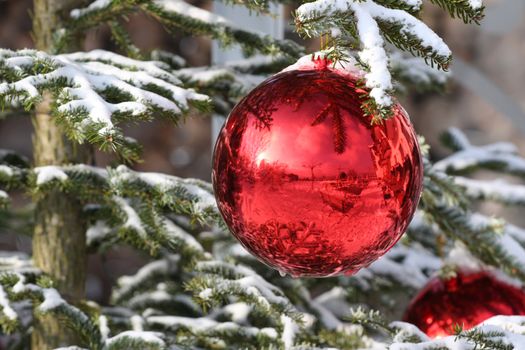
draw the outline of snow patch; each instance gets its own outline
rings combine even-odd
[[[38,167],[34,169],[34,171],[37,177],[36,184],[39,186],[43,185],[54,180],[57,180],[62,182],[67,180],[68,178],[67,174],[58,166],[44,166],[42,167]]]
[[[38,309],[43,312],[46,312],[56,308],[64,304],[66,304],[65,300],[61,297],[57,290],[52,288],[44,288],[46,289],[42,289],[42,292],[44,297],[44,301],[39,305]]]

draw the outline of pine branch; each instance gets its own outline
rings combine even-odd
[[[338,52],[337,57],[341,56],[340,45],[346,45],[350,48],[360,47],[359,59],[365,70],[365,86],[370,89],[370,98],[380,111],[393,105],[390,94],[393,89],[391,74],[388,64],[389,59],[385,47],[385,39],[400,49],[424,58],[426,62],[446,71],[451,61],[451,52],[442,39],[418,19],[406,11],[408,6],[414,10],[420,8],[420,1],[410,5],[406,2],[400,1],[384,1],[377,3],[371,0],[342,2],[338,2],[330,0],[319,0],[299,6],[295,14],[295,23],[298,33],[308,37],[320,36],[331,32],[334,27],[339,31],[333,41],[331,50]],[[349,44],[343,44],[346,40]]]
[[[181,339],[182,345],[189,346],[203,346],[206,348],[215,342],[219,340],[227,343],[231,348],[246,349],[254,349],[277,347],[280,345],[277,331],[273,328],[260,328],[242,326],[233,322],[218,322],[212,319],[204,317],[198,318],[194,318],[175,316],[151,316],[146,318],[146,321],[151,328],[174,334],[178,334],[177,338]]]
[[[482,1],[470,0],[430,0],[430,1],[448,11],[453,18],[457,17],[461,19],[466,23],[471,23],[473,22],[477,24],[483,19],[485,7],[482,5]]]
[[[178,271],[178,261],[179,257],[174,256],[152,262],[144,266],[132,277],[121,277],[118,281],[118,287],[114,289],[112,299],[115,304],[121,304],[125,302],[141,291],[146,289],[157,282],[168,279],[171,277],[176,275]]]
[[[454,182],[465,189],[465,193],[470,199],[477,200],[486,200],[493,201],[508,205],[517,205],[521,206],[525,205],[525,185],[513,184],[500,179],[492,180],[477,180],[459,176],[454,176]]]
[[[443,92],[445,91],[450,74],[447,72],[428,66],[423,59],[416,57],[410,57],[399,52],[395,51],[396,52],[390,52],[390,67],[393,78],[400,83],[395,85],[395,90],[399,92],[405,92],[407,87],[412,87],[419,92]]]
[[[50,287],[51,281],[41,278],[39,282],[45,286],[30,283],[26,283],[26,277],[18,273],[4,273],[0,275],[0,284],[8,289],[10,297],[16,300],[28,299],[33,301],[36,312],[43,314],[50,313],[60,318],[65,320],[65,324],[75,330],[79,335],[85,344],[88,344],[90,349],[98,350],[102,350],[103,346],[100,341],[101,337],[98,328],[91,320],[89,316],[77,308],[69,304],[61,297],[56,289]]]
[[[264,315],[273,315],[279,317],[282,313],[297,322],[301,322],[301,314],[297,312],[293,306],[280,290],[266,281],[252,270],[246,267],[238,265],[237,266],[219,261],[203,261],[196,264],[195,268],[200,274],[193,279],[187,284],[187,288],[197,296],[197,300],[206,308],[216,305],[230,296],[234,295],[242,301],[252,305]]]
[[[139,48],[134,45],[125,28],[121,24],[118,20],[107,22],[111,30],[112,38],[119,48],[129,57],[135,59],[141,59],[139,60],[145,59],[141,53]]]
[[[214,111],[219,114],[226,116],[237,102],[244,96],[264,80],[266,76],[261,75],[243,74],[228,67],[199,67],[197,68],[191,68],[181,69],[175,72],[175,75],[181,79],[186,86],[193,88],[198,91],[212,97],[214,104]]]
[[[59,124],[63,125],[69,137],[80,143],[87,141],[97,145],[104,150],[115,150],[123,157],[133,160],[137,159],[136,145],[129,139],[123,136],[117,124],[123,121],[149,120],[157,115],[176,121],[193,106],[203,110],[207,108],[210,102],[208,97],[180,87],[181,82],[173,75],[165,64],[153,61],[146,62],[135,60],[105,51],[97,51],[50,56],[40,52],[29,50],[14,51],[2,50],[0,54],[0,73],[5,77],[4,82],[0,84],[0,104],[6,106],[15,101],[21,102],[26,109],[30,109],[41,100],[45,91],[51,91],[53,98],[53,114]]]
[[[238,28],[232,23],[217,15],[191,5],[181,0],[157,0],[153,1],[137,0],[97,0],[84,9],[76,9],[71,12],[72,21],[69,25],[68,31],[74,32],[97,26],[101,23],[109,22],[133,12],[139,9],[154,17],[168,29],[172,30],[176,28],[192,34],[209,36],[214,39],[219,40],[224,46],[235,42],[240,44],[247,53],[252,54],[258,52],[265,54],[284,54],[297,58],[303,50],[297,44],[288,40],[277,40],[259,33],[249,31]],[[265,7],[266,2],[250,1],[242,3],[250,8],[258,8]]]
[[[105,347],[104,349],[111,350],[139,349],[148,350],[161,350],[168,349],[163,339],[163,334],[156,332],[146,332],[126,331],[106,340]]]
[[[458,152],[437,162],[434,166],[435,169],[452,174],[467,174],[479,169],[487,169],[496,170],[505,173],[525,177],[525,159],[517,154],[517,147],[507,142],[502,142],[481,146],[475,146],[470,144],[463,133],[456,129],[450,129],[444,137],[445,142]]]
[[[206,35],[221,42],[225,46],[229,45],[235,42],[240,44],[246,54],[251,55],[257,51],[268,55],[285,54],[295,58],[299,57],[302,52],[300,46],[289,40],[277,40],[267,36],[237,28],[234,24],[219,16],[193,6],[181,0],[156,0],[151,2],[145,2],[141,5],[142,9],[157,19],[168,28],[177,28],[198,35]]]
[[[500,268],[508,274],[525,281],[525,271],[523,267],[525,262],[525,249],[512,237],[501,230],[501,221],[480,220],[480,216],[475,216],[467,210],[463,209],[452,202],[443,197],[443,186],[432,181],[428,174],[436,174],[440,172],[426,164],[425,171],[427,176],[425,180],[426,186],[422,196],[421,205],[423,210],[429,214],[432,221],[436,223],[443,232],[452,239],[462,241],[476,257],[486,263]]]
[[[150,59],[155,61],[159,61],[164,63],[168,65],[172,70],[177,70],[182,68],[187,65],[185,59],[173,53],[161,50],[153,50],[150,54]]]

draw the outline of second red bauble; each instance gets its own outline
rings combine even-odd
[[[525,315],[525,292],[514,286],[499,280],[490,273],[485,271],[473,272],[463,272],[459,271],[455,277],[449,278],[437,277],[431,280],[413,300],[407,309],[404,320],[415,325],[432,338],[454,334],[454,325],[462,326],[466,331],[491,317],[498,315]]]
[[[372,125],[370,116],[365,116],[361,108],[366,92],[357,88],[357,78],[345,72],[334,70],[325,64],[318,67],[288,71],[273,76],[256,88],[233,109],[221,132],[215,148],[213,170],[213,182],[219,209],[231,231],[246,249],[265,263],[284,273],[294,276],[325,277],[344,273],[351,274],[375,261],[394,245],[409,224],[417,205],[422,187],[422,165],[417,139],[404,109],[399,104],[393,107],[394,115],[382,123]]]

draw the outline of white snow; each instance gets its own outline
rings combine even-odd
[[[180,227],[174,224],[171,220],[167,219],[163,219],[163,223],[168,235],[173,237],[184,242],[187,246],[192,247],[195,251],[203,252],[204,250],[200,243],[190,234],[184,230]]]
[[[318,0],[302,4],[296,11],[298,20],[306,22],[310,19],[323,15],[330,16],[336,13],[352,13],[356,20],[358,34],[361,44],[360,59],[368,66],[369,70],[366,74],[366,86],[371,89],[370,95],[379,106],[390,106],[393,102],[388,93],[394,88],[388,66],[390,61],[384,47],[385,43],[380,31],[377,20],[399,25],[401,35],[415,37],[420,40],[423,47],[428,48],[434,53],[442,57],[451,57],[451,51],[441,38],[421,21],[407,12],[382,6],[371,0]],[[418,9],[421,5],[421,0],[405,0],[407,4]]]
[[[134,315],[130,317],[130,319],[131,327],[133,331],[137,331],[142,332],[144,327],[144,322],[142,317],[138,315]]]
[[[483,5],[483,0],[468,0],[469,6],[473,9],[475,10],[481,8]]]
[[[61,297],[57,290],[53,288],[43,288],[42,291],[44,298],[43,302],[38,306],[38,309],[43,312],[46,312],[56,308],[64,304],[66,304],[65,300]]]
[[[14,175],[14,173],[11,167],[4,165],[0,165],[0,173],[1,173],[5,176],[6,176],[10,177]]]
[[[460,146],[461,150],[437,162],[433,165],[434,169],[439,170],[444,172],[449,171],[453,171],[457,172],[474,167],[486,164],[497,164],[504,168],[503,170],[512,173],[525,174],[525,159],[517,155],[517,149],[515,145],[507,142],[499,142],[483,146],[479,146],[471,145],[464,135],[460,130],[454,128],[449,130],[449,134],[453,137],[456,144]]]
[[[82,52],[44,57],[53,62],[56,69],[46,74],[31,75],[12,83],[0,83],[0,93],[5,93],[11,89],[22,92],[33,98],[39,97],[40,93],[37,88],[55,79],[65,79],[69,86],[64,88],[61,92],[58,101],[58,110],[63,113],[71,113],[75,111],[82,110],[87,112],[88,117],[75,125],[79,130],[92,125],[102,125],[99,133],[106,136],[114,133],[114,126],[111,118],[114,113],[122,112],[137,115],[150,110],[152,106],[164,111],[178,114],[188,109],[188,101],[210,101],[208,97],[197,93],[191,89],[187,89],[177,86],[181,82],[169,70],[168,66],[164,63],[155,61],[147,62],[132,59],[109,52],[98,50],[86,53]],[[118,103],[109,103],[98,93],[109,88],[115,88],[131,96],[131,100]],[[169,92],[171,96],[167,98],[142,88],[147,85],[155,85]],[[33,51],[20,63],[27,64],[28,58],[34,60],[45,54]],[[0,57],[13,54],[0,51]]]
[[[402,24],[402,28],[401,32],[412,35],[421,40],[423,46],[431,48],[439,55],[442,56],[447,57],[451,55],[451,51],[441,38],[422,22],[405,11],[387,8],[377,4],[370,0],[367,0],[360,5],[373,17],[389,22]]]
[[[193,18],[195,20],[216,25],[229,27],[233,29],[239,29],[234,23],[225,18],[221,16],[192,5],[181,0],[153,0],[154,4],[158,6],[168,13],[172,12],[176,13]],[[252,31],[248,30],[250,32],[259,35],[263,36],[264,34],[256,31]]]
[[[20,252],[8,251],[0,251],[0,267],[14,270],[18,270],[31,267],[31,261],[28,255],[24,253]],[[19,275],[22,276],[24,275]]]
[[[229,304],[223,307],[223,309],[235,323],[244,324],[248,323],[248,316],[252,310],[251,306],[243,302],[238,302],[236,303]]]
[[[288,350],[292,348],[294,344],[295,338],[299,330],[299,328],[295,322],[289,317],[285,315],[281,315],[281,322],[283,326],[283,329],[281,337],[285,350]]]
[[[99,220],[95,222],[95,224],[89,227],[86,233],[87,244],[89,245],[96,241],[99,241],[103,239],[108,236],[111,232],[111,228],[107,225],[105,221]]]
[[[428,341],[429,337],[415,326],[409,323],[397,321],[390,323],[390,327],[396,328],[399,332],[393,337],[393,342],[398,342],[402,341],[407,337],[413,336],[417,336],[421,341]]]
[[[199,298],[203,299],[204,300],[209,300],[213,294],[213,290],[210,288],[205,288],[198,294]]]
[[[114,290],[114,297],[117,299],[125,294],[135,286],[140,284],[144,280],[148,278],[152,274],[167,274],[169,270],[169,260],[165,259],[154,261],[145,265],[137,271],[137,273],[131,276],[123,276],[118,279],[119,288]]]
[[[239,95],[245,95],[263,81],[265,80],[266,76],[241,73],[236,71],[230,67],[226,66],[224,67],[196,67],[181,69],[174,72],[175,76],[176,75],[185,81],[201,86],[205,86],[214,83],[218,81],[223,82],[229,81],[232,86],[231,90],[235,91]]]
[[[39,186],[47,183],[53,180],[66,181],[68,178],[67,174],[58,166],[45,166],[41,167],[34,168],[34,171],[37,177],[36,184]]]
[[[419,10],[420,9],[422,4],[422,0],[403,0],[404,3],[411,7],[415,10]]]
[[[501,179],[489,180],[478,180],[459,176],[455,176],[453,181],[457,184],[465,188],[467,195],[474,198],[481,198],[499,201],[504,203],[513,204],[525,204],[525,186],[521,185],[508,183],[507,181]]]
[[[260,334],[273,338],[277,337],[277,332],[272,328],[264,328],[260,329],[255,327],[244,327],[232,322],[219,322],[206,317],[195,318],[175,316],[150,316],[145,319],[149,324],[156,325],[161,325],[165,327],[169,327],[171,329],[176,329],[180,327],[189,329],[193,332],[202,333],[206,334],[207,332],[214,331],[232,331],[240,329],[253,336]]]
[[[111,4],[111,0],[96,0],[91,3],[86,8],[80,9],[75,9],[70,12],[70,16],[73,18],[78,18],[87,14],[93,11],[100,10],[101,10],[107,7]]]
[[[369,281],[374,279],[379,275],[388,277],[405,286],[417,289],[421,288],[427,281],[428,277],[427,273],[431,273],[438,270],[442,264],[440,259],[425,249],[419,243],[412,243],[409,247],[402,244],[397,244],[384,256],[379,259],[367,268],[359,271],[354,277],[366,288]]]
[[[0,306],[2,309],[3,314],[10,320],[14,320],[18,317],[16,313],[11,306],[9,300],[7,296],[7,294],[2,286],[0,284]]]
[[[126,220],[123,227],[133,229],[141,238],[146,239],[147,235],[146,231],[138,214],[133,207],[131,207],[126,199],[117,196],[113,196],[114,202],[119,205],[120,209],[123,211],[126,216]]]
[[[365,7],[367,3],[352,4],[351,8],[354,12],[360,41],[362,45],[362,49],[359,53],[360,58],[369,68],[369,72],[365,75],[366,81],[366,86],[371,89],[370,96],[381,106],[391,106],[392,100],[387,92],[393,88],[391,77],[388,67],[388,57],[384,48],[384,41],[377,23],[372,16],[370,9]]]
[[[514,259],[518,266],[525,266],[525,248],[518,243],[511,235],[505,234],[505,230],[503,228],[503,232],[499,234],[496,232],[493,237],[494,241],[500,246],[503,247],[507,255],[511,256]],[[469,217],[469,223],[472,227],[477,228],[484,228],[488,226],[493,226],[494,220],[501,221],[496,219],[487,217],[480,214],[474,214]]]
[[[106,346],[110,346],[117,341],[123,338],[130,338],[134,339],[141,340],[148,343],[155,344],[161,347],[165,347],[165,343],[162,337],[162,333],[155,332],[141,331],[143,332],[137,331],[126,331],[106,340]]]
[[[143,173],[135,172],[122,165],[115,170],[115,175],[111,180],[116,182],[123,181],[133,181],[134,179],[138,179],[153,187],[156,187],[161,190],[166,191],[176,188],[183,188],[189,195],[194,197],[196,210],[201,211],[209,208],[215,211],[216,207],[216,202],[208,183],[194,179],[182,179],[177,177],[159,173]]]
[[[26,290],[25,281],[26,279],[24,278],[26,277],[21,274],[17,273],[18,280],[16,284],[14,285],[12,289],[15,294],[21,293],[25,291]]]
[[[490,341],[496,342],[500,342],[511,345],[511,348],[518,350],[525,350],[525,317],[521,316],[495,316],[483,322],[474,328],[485,335],[494,334],[493,336],[489,336]],[[388,349],[393,350],[424,350],[428,349],[441,348],[453,350],[474,350],[478,348],[475,343],[464,338],[458,337],[454,335],[442,338],[430,339],[416,329],[411,325],[399,322],[392,324],[397,327],[401,327],[402,331],[398,338],[403,338],[403,333],[410,333],[414,334],[424,341],[420,343],[403,342],[396,342],[397,335],[394,342]]]
[[[344,288],[337,286],[321,294],[315,298],[315,301],[320,304],[324,307],[329,310],[336,316],[339,318],[342,318],[348,316],[351,305],[346,301],[347,293]]]
[[[422,57],[415,57],[404,54],[398,51],[389,52],[390,64],[391,70],[399,71],[401,77],[403,77],[416,84],[421,85],[429,85],[435,82],[441,84],[445,84],[451,76],[451,73],[446,71],[440,70],[434,67],[429,66]]]
[[[482,270],[484,266],[480,261],[473,256],[463,243],[456,241],[452,250],[448,254],[445,260],[445,264],[455,266],[461,269],[461,271],[468,272],[474,272]]]
[[[110,334],[110,330],[108,324],[108,320],[106,316],[104,315],[100,315],[98,319],[99,325],[100,334],[103,341],[104,341],[108,338]]]

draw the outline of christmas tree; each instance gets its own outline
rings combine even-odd
[[[454,334],[433,339],[415,326],[395,319],[408,307],[409,298],[419,292],[431,277],[457,278],[464,269],[484,270],[518,289],[525,283],[525,229],[476,212],[475,202],[494,201],[510,205],[525,204],[523,185],[498,180],[478,180],[469,175],[482,168],[520,177],[525,176],[525,160],[509,142],[474,146],[459,129],[450,129],[442,139],[454,153],[433,163],[423,139],[419,139],[424,168],[424,186],[418,210],[405,235],[385,256],[353,275],[321,279],[285,277],[255,259],[234,239],[222,221],[210,182],[132,170],[133,163],[140,160],[141,146],[122,131],[126,123],[163,118],[179,124],[190,111],[227,116],[235,104],[259,82],[306,56],[307,61],[313,57],[301,45],[236,27],[235,23],[180,0],[34,0],[32,32],[36,49],[17,50],[0,49],[0,101],[4,115],[19,110],[31,111],[34,126],[32,162],[10,150],[0,150],[0,227],[9,227],[32,238],[32,256],[8,251],[0,254],[0,323],[9,349],[484,349],[525,349],[525,316],[495,316],[472,328],[453,320]],[[379,125],[392,117],[393,94],[410,85],[431,90],[443,88],[453,55],[443,40],[418,18],[424,6],[423,0],[318,0],[299,5],[294,12],[294,29],[304,38],[324,38],[321,56],[335,65],[348,65],[362,72],[360,86],[366,94],[361,108]],[[172,52],[158,51],[145,52],[134,45],[122,23],[135,12],[143,12],[162,24],[166,30],[207,36],[225,45],[240,43],[248,59],[210,67],[184,67],[184,61]],[[97,254],[117,245],[128,245],[149,255],[152,260],[131,276],[121,277],[107,306],[85,300],[87,255]],[[482,22],[484,7],[480,0],[428,0],[450,15],[470,25]],[[98,50],[80,51],[86,30],[107,24],[120,53]],[[106,169],[93,163],[94,148],[113,154],[119,163]],[[269,12],[268,1],[227,1],[262,13]],[[31,205],[22,207],[11,204],[11,197],[22,193],[31,199]],[[315,165],[306,165],[313,178]],[[359,176],[348,170],[345,179]]]

